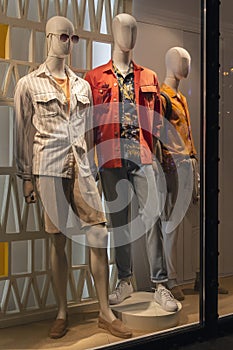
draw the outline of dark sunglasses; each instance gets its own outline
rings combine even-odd
[[[46,36],[48,37],[49,35],[53,35],[59,37],[59,39],[60,41],[65,43],[66,42],[69,40],[70,40],[75,44],[77,44],[79,41],[79,36],[77,35],[71,35],[71,36],[65,33],[60,34],[50,33]]]

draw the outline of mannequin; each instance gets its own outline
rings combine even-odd
[[[127,14],[123,13],[113,18],[112,27],[113,34],[114,40],[114,47],[112,57],[112,59],[119,70],[125,75],[128,70],[130,62],[132,58],[132,50],[135,46],[137,33],[137,27],[136,20],[131,16]]]
[[[98,326],[107,330],[114,335],[125,338],[131,337],[132,333],[112,312],[108,303],[108,261],[106,248],[107,244],[107,230],[105,226],[106,221],[95,181],[87,165],[89,160],[91,166],[94,161],[87,158],[84,136],[92,98],[89,84],[84,80],[76,76],[65,64],[65,59],[70,53],[74,44],[78,42],[78,36],[74,34],[73,24],[66,17],[56,16],[49,19],[46,25],[46,33],[48,52],[46,61],[34,72],[20,79],[16,86],[15,97],[17,150],[17,157],[18,174],[23,180],[23,190],[25,199],[28,204],[37,202],[35,187],[40,197],[44,211],[45,229],[51,238],[51,267],[54,286],[57,293],[58,305],[57,317],[49,332],[50,338],[60,338],[66,334],[68,325],[67,312],[67,262],[65,250],[66,239],[65,230],[70,204],[77,217],[78,228],[84,231],[89,245],[90,263],[90,269],[93,276],[100,307]],[[92,147],[87,139],[87,148]]]
[[[179,88],[180,80],[184,79],[182,78],[187,78],[190,72],[191,63],[191,59],[190,55],[184,48],[178,47],[173,47],[167,51],[165,58],[166,70],[166,75],[163,83],[169,86],[177,93]]]
[[[168,281],[167,285],[176,299],[180,301],[184,299],[184,295],[177,282],[177,243],[179,226],[175,228],[169,233],[163,231],[161,220],[168,221],[176,202],[178,193],[179,181],[177,170],[184,173],[184,179],[193,177],[195,186],[197,177],[197,166],[196,151],[193,140],[188,107],[186,99],[179,90],[179,85],[181,80],[188,77],[190,71],[191,59],[190,55],[184,48],[178,47],[173,47],[167,51],[165,58],[166,70],[166,74],[164,82],[161,87],[161,91],[165,92],[169,98],[172,104],[172,112],[169,121],[183,142],[178,144],[171,132],[167,144],[163,143],[162,147],[163,163],[163,168],[165,175],[167,186],[166,200],[163,214],[156,224],[156,229],[163,232],[159,234],[163,235],[167,271],[168,275]],[[166,102],[163,96],[161,96],[163,108],[163,112],[167,107]],[[197,202],[197,190],[193,192],[193,201]],[[175,165],[173,159],[178,159]]]
[[[155,299],[165,310],[175,312],[178,308],[177,304],[170,292],[162,284],[168,279],[162,267],[163,254],[162,245],[150,244],[151,240],[155,242],[152,238],[154,224],[157,220],[159,214],[158,195],[152,164],[153,143],[157,140],[161,126],[159,88],[157,77],[155,72],[135,64],[132,60],[132,51],[136,42],[137,26],[135,18],[128,14],[122,13],[114,17],[112,24],[114,43],[112,58],[108,63],[92,70],[87,73],[85,79],[89,82],[92,89],[94,106],[95,104],[94,123],[96,131],[95,138],[100,176],[106,204],[110,214],[110,220],[109,225],[113,231],[116,264],[118,269],[118,283],[115,290],[109,297],[110,304],[118,304],[130,296],[133,291],[132,282],[131,241],[146,233],[148,245],[148,255],[151,266],[151,279],[158,287],[155,292]],[[129,220],[129,212],[130,206],[124,204],[130,202],[129,194],[131,187],[136,195],[139,207],[139,214],[144,224],[144,230],[136,226],[131,228]],[[158,260],[152,264],[151,256],[156,252]],[[117,200],[118,205],[117,210],[114,204]],[[155,232],[157,241],[159,236]]]

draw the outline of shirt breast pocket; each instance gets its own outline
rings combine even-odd
[[[93,95],[94,99],[94,103],[97,104],[102,104],[111,102],[111,96],[112,94],[111,87],[109,87],[109,84],[99,83],[101,84],[99,84],[95,86],[94,87]]]
[[[35,109],[37,114],[44,117],[52,117],[57,115],[59,111],[60,106],[64,103],[63,102],[58,94],[54,93],[50,93],[48,92],[46,93],[39,93],[34,95]]]
[[[89,96],[84,95],[74,94],[76,95],[77,107],[77,117],[80,118],[84,118],[85,116],[88,112],[88,108],[90,107],[90,101],[88,97]]]
[[[140,87],[140,104],[146,106],[144,107],[148,107],[150,109],[154,109],[155,100],[157,95],[157,86],[155,85],[145,85]]]

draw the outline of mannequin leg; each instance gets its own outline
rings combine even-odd
[[[179,228],[177,227],[173,232],[169,233],[163,233],[164,249],[166,262],[168,277],[169,283],[172,279],[174,281],[174,285],[169,285],[169,289],[177,285],[177,248],[178,232]]]
[[[106,227],[102,224],[98,224],[86,228],[86,234],[88,242],[90,246],[89,250],[90,254],[90,267],[93,278],[94,278],[95,286],[100,306],[100,310],[98,322],[98,326],[108,331],[114,335],[123,338],[130,338],[132,335],[132,331],[123,324],[121,320],[117,319],[109,306],[108,299],[108,292],[109,270],[108,264],[107,249],[102,247],[106,247],[107,243],[107,235],[108,233]]]
[[[162,229],[164,246],[164,250],[166,262],[168,278],[168,285],[169,289],[170,289],[177,285],[177,241],[178,237],[179,227],[176,227],[172,232],[168,233],[164,232],[162,223]],[[173,173],[171,174],[166,174],[167,192],[162,222],[164,219],[165,223],[169,219],[175,204],[177,197],[178,186],[178,182],[177,173]]]
[[[59,178],[42,176],[36,178],[36,185],[44,210],[44,215],[45,229],[51,239],[50,256],[52,275],[54,286],[56,292],[58,304],[58,311],[56,320],[53,323],[49,331],[49,337],[57,339],[62,337],[66,334],[68,325],[67,316],[67,298],[66,294],[67,284],[67,262],[65,250],[66,236],[60,232],[60,228],[65,227],[68,214],[68,202],[66,199],[63,184],[68,185],[69,181],[62,180]]]
[[[101,224],[96,225],[88,227],[86,230],[87,239],[90,246],[89,250],[90,258],[90,268],[92,275],[94,279],[96,291],[100,306],[100,316],[109,322],[111,322],[116,318],[112,312],[109,306],[108,299],[108,291],[109,271],[107,249],[101,247],[106,247],[107,243],[107,230],[105,226]]]
[[[152,166],[147,165],[140,168],[142,169],[136,171],[132,173],[133,179],[134,188],[138,199],[139,211],[139,215],[140,215],[145,227],[145,231],[147,239],[147,251],[149,264],[150,266],[151,278],[154,283],[160,283],[167,282],[167,273],[164,258],[163,245],[160,227],[159,214],[159,200],[157,188],[155,181],[155,178]],[[135,226],[135,230],[137,229]]]
[[[115,252],[115,258],[118,274],[118,282],[111,294],[109,296],[109,302],[111,305],[118,304],[130,296],[133,291],[133,288],[131,280],[132,276],[131,238],[129,223],[129,195],[130,189],[129,178],[127,169],[123,167],[124,168],[103,168],[100,172],[104,195],[106,202],[107,200],[106,206],[109,211],[108,220],[112,228],[115,247],[114,254]]]
[[[139,209],[139,213],[145,225],[145,231],[147,235],[147,251],[151,274],[151,279],[155,286],[154,300],[166,311],[173,312],[177,311],[178,307],[177,303],[172,294],[167,290],[165,285],[168,280],[167,275],[166,266],[163,255],[164,254],[160,226],[160,219],[158,218],[159,212],[159,200],[157,188],[155,181],[155,178],[152,166],[147,165],[142,167],[136,172],[132,173],[135,191],[138,199]]]
[[[66,319],[67,307],[67,297],[66,293],[67,287],[67,260],[65,250],[66,238],[61,232],[56,234],[52,235],[51,244],[51,266],[53,279],[55,288],[57,293],[58,301],[58,310],[57,319]]]
[[[115,169],[107,168],[103,168],[100,173],[101,179],[105,200],[108,201],[107,207],[110,212],[109,216],[112,229],[114,234],[115,250],[115,259],[117,267],[119,280],[130,278],[132,275],[132,269],[131,246],[130,242],[131,238],[128,225],[128,198],[129,188],[127,170],[123,168],[113,168]]]
[[[164,251],[163,238],[161,230],[161,221],[159,218],[156,223],[154,225],[152,229],[147,232],[146,246],[149,265],[150,267],[150,277],[152,282],[159,282],[163,283],[167,281],[167,272],[166,261]]]
[[[108,298],[108,287],[109,273],[108,264],[107,253],[106,249],[102,248],[95,248],[91,247],[90,250],[90,264],[91,272],[95,281],[95,285],[100,306],[100,316],[109,322],[112,322],[116,318],[109,307]]]

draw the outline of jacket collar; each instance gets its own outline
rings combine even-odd
[[[103,68],[103,72],[112,72],[114,75],[113,61],[111,58],[110,61],[106,64],[105,64]],[[134,71],[141,70],[143,70],[143,67],[138,65],[133,61],[132,62],[134,67]]]

